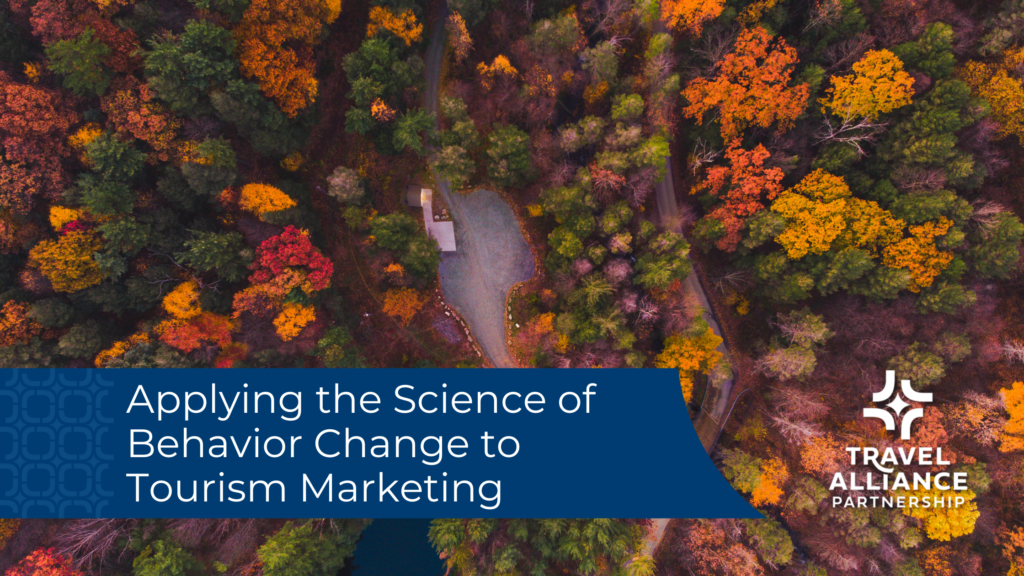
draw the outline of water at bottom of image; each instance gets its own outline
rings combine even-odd
[[[354,556],[349,561],[340,576],[441,576],[446,572],[444,564],[428,540],[430,519],[378,519],[365,529]]]

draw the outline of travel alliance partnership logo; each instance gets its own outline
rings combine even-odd
[[[933,394],[914,391],[909,380],[902,380],[897,392],[895,371],[888,370],[883,390],[872,394],[872,401],[876,404],[887,402],[885,408],[869,407],[863,409],[863,417],[881,419],[887,431],[900,431],[900,443],[882,448],[867,446],[847,446],[846,451],[850,457],[849,466],[871,466],[871,470],[861,473],[854,469],[835,472],[830,487],[833,507],[874,507],[879,506],[901,508],[948,508],[962,506],[967,498],[956,493],[968,490],[967,472],[950,472],[945,469],[952,463],[943,457],[943,447],[910,446],[913,423],[924,416],[923,407],[913,407],[907,400],[921,404],[933,402]],[[846,496],[834,494],[836,490],[846,492]],[[897,469],[901,467],[915,469],[911,472]]]

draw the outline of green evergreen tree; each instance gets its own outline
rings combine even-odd
[[[110,48],[94,37],[94,30],[87,28],[74,39],[57,41],[48,45],[45,50],[50,69],[63,77],[63,85],[80,97],[91,95],[101,95],[105,93],[113,77],[113,72],[104,65],[105,58],[110,54]]]

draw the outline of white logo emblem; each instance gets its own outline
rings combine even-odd
[[[877,418],[885,422],[885,429],[890,431],[896,429],[897,421],[904,409],[910,406],[897,392],[895,386],[895,371],[890,370],[886,372],[886,384],[882,391],[873,393],[872,399],[876,404],[893,398],[886,406],[894,412],[896,417],[886,409],[878,408],[863,408],[863,417]],[[900,423],[901,440],[909,440],[911,435],[911,427],[914,420],[923,416],[923,408],[915,408],[906,412]],[[922,393],[911,388],[910,380],[901,380],[901,388],[903,396],[912,401],[923,403],[932,401],[933,397],[932,393]]]

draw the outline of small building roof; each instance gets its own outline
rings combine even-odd
[[[422,201],[421,197],[423,188],[417,184],[410,184],[407,188],[406,197],[406,201],[409,206],[418,207],[422,207]]]
[[[429,222],[426,228],[429,235],[437,240],[442,252],[452,252],[456,251],[456,243],[453,222],[449,221],[440,221],[438,222]]]

